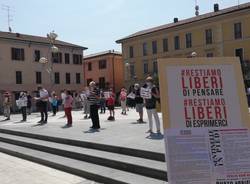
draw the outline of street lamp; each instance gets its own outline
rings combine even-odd
[[[47,33],[47,37],[50,41],[51,39],[51,41],[53,44],[58,36],[55,32],[54,29],[53,31],[48,34]]]
[[[49,41],[51,45],[51,49],[52,53],[58,53],[59,50],[58,47],[55,46],[56,37],[57,39],[58,35],[55,33],[54,29],[53,31],[48,34],[47,33],[47,38]]]
[[[125,63],[127,77],[126,77],[128,81],[129,79],[129,75],[130,77],[129,72],[130,63],[128,62]]]
[[[48,59],[44,57],[41,57],[39,61],[39,63],[43,64],[47,64],[48,63]]]
[[[197,56],[197,53],[196,52],[192,52],[190,55],[191,58],[193,58]]]
[[[126,67],[129,67],[130,65],[127,61],[125,64]]]
[[[53,29],[53,31],[47,34],[47,38],[50,44],[50,49],[49,48],[47,55],[47,59],[46,57],[42,57],[39,59],[39,63],[43,65],[44,67],[47,64],[50,64],[46,70],[50,76],[51,84],[52,86],[51,87],[52,89],[53,83],[53,61],[52,61],[49,63],[48,56],[49,58],[49,54],[50,50],[54,55],[55,54],[59,52],[59,48],[55,46],[55,43],[56,39],[58,36],[54,31]]]
[[[52,53],[58,53],[59,51],[58,46],[57,48],[54,44],[51,48]]]

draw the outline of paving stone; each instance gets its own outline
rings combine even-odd
[[[64,112],[59,112],[54,118],[50,113],[48,124],[41,126],[37,126],[37,123],[40,119],[39,113],[34,113],[30,116],[28,116],[28,121],[24,123],[20,123],[21,118],[20,114],[10,116],[12,121],[2,122],[1,121],[5,117],[0,117],[0,124],[0,128],[15,130],[33,133],[51,136],[87,141],[111,145],[126,147],[164,153],[165,151],[164,143],[163,139],[163,135],[159,136],[154,135],[149,137],[149,134],[145,133],[148,129],[148,123],[140,124],[136,123],[137,118],[138,120],[138,115],[135,111],[135,109],[131,109],[126,116],[120,114],[121,109],[116,109],[116,121],[107,121],[108,113],[104,114],[100,114],[100,123],[102,127],[100,131],[90,131],[89,127],[91,126],[91,120],[84,120],[82,111],[73,111],[73,127],[69,128],[62,128],[63,124],[64,126],[67,119],[63,118]],[[144,118],[146,122],[148,121],[146,111],[144,111]],[[159,113],[160,118],[161,120],[161,113]]]
[[[7,154],[0,153],[0,183],[3,184],[42,184],[46,183],[51,184],[97,184],[97,183],[80,177],[76,176],[60,171],[51,168],[22,159],[7,155]]]

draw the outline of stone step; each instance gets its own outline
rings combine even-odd
[[[16,145],[25,147],[58,155],[87,162],[96,164],[112,168],[117,169],[150,177],[163,180],[165,181],[167,177],[166,168],[166,164],[163,162],[155,161],[147,159],[135,157],[108,152],[85,148],[56,143],[47,141],[40,140],[24,137],[7,134],[0,133],[0,141]]]
[[[69,145],[99,150],[109,152],[115,153],[132,156],[142,158],[149,159],[157,161],[165,162],[165,155],[162,153],[155,152],[142,150],[117,146],[95,143],[86,141],[82,141],[57,137],[49,136],[38,134],[31,133],[18,131],[14,130],[2,129],[0,127],[0,133],[2,133],[20,136],[25,137],[42,140],[59,143]]]
[[[49,153],[28,148],[7,143],[0,142],[0,151],[7,154],[38,163],[44,165],[66,172],[79,176],[83,177],[87,179],[102,183],[113,184],[123,184],[127,183],[136,184],[166,184],[167,182],[160,180],[135,174],[120,170],[98,165],[91,163],[70,158],[68,158]]]

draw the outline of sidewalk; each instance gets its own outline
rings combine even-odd
[[[1,184],[46,184],[44,183],[53,184],[96,184],[95,182],[87,180],[83,178],[76,176],[63,172],[47,167],[28,161],[14,157],[1,153],[0,154],[0,172]]]
[[[45,135],[72,139],[92,142],[105,144],[117,146],[126,147],[162,153],[164,153],[164,142],[163,135],[158,135],[154,134],[150,137],[148,133],[144,133],[148,130],[148,123],[140,124],[137,123],[138,116],[134,109],[130,109],[130,110],[126,116],[120,114],[121,110],[116,108],[116,121],[108,121],[108,111],[104,114],[100,114],[100,121],[101,129],[98,131],[92,131],[88,128],[91,126],[91,119],[86,119],[88,120],[83,119],[83,115],[82,111],[73,111],[73,127],[69,128],[62,128],[66,122],[66,118],[62,118],[65,112],[60,112],[54,117],[49,114],[48,124],[41,126],[36,123],[40,120],[40,113],[35,113],[29,116],[28,117],[27,122],[21,123],[21,114],[12,115],[10,121],[1,121],[5,118],[0,116],[0,128],[27,132],[32,133]],[[148,122],[147,118],[147,114],[144,110],[144,120]],[[159,112],[160,120],[162,115]]]

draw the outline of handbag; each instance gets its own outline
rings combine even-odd
[[[16,104],[19,109],[21,109],[22,105],[22,101],[20,100],[16,100]]]

